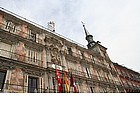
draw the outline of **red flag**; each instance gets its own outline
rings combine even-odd
[[[62,89],[62,80],[61,80],[59,71],[56,69],[56,79],[58,82],[58,90],[61,94],[63,90]]]
[[[74,87],[74,92],[77,93],[76,84],[75,83],[73,74],[71,73],[70,86]]]

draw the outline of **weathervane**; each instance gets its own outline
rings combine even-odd
[[[85,25],[85,24],[82,20],[81,22],[83,25],[84,27]]]

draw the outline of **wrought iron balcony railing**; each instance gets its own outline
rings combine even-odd
[[[8,58],[13,60],[17,60],[17,61],[26,63],[38,66],[43,67],[45,67],[43,65],[43,61],[33,58],[25,56],[27,55],[25,54],[22,55],[15,53],[2,49],[0,49],[0,56],[3,57]]]
[[[81,54],[73,52],[66,54],[72,57],[69,58],[74,57],[76,59],[80,59],[82,61],[90,62],[91,63],[98,66],[103,67],[105,67],[103,68],[107,67],[104,63],[96,60],[92,60],[92,58],[88,57],[84,55],[84,56]]]
[[[0,93],[59,93],[59,90],[56,88],[47,88],[49,87],[45,88],[41,88],[35,87],[31,86],[33,87],[26,86],[15,84],[1,83],[0,84]],[[63,86],[62,94],[63,93],[67,93],[64,88]],[[73,93],[73,91],[70,87],[70,91],[68,92]]]
[[[89,74],[89,75],[86,73],[81,71],[70,69],[70,70],[74,75],[79,76],[86,78],[90,80],[94,80],[99,82],[103,82],[109,84],[114,84],[121,85],[121,83],[116,81],[114,81],[111,79],[105,78],[107,77],[98,76],[93,74]]]

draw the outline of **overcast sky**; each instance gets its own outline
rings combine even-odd
[[[35,22],[47,27],[47,23],[50,21],[54,21],[56,25],[56,32],[77,42],[84,45],[88,45],[85,39],[84,31],[81,22],[82,21],[85,23],[88,30],[93,36],[95,41],[100,41],[102,45],[109,49],[107,51],[112,61],[118,63],[136,71],[140,72],[140,44],[139,40],[140,36],[140,0],[0,0],[0,6],[7,9],[28,19]]]

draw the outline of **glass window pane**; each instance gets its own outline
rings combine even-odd
[[[0,70],[0,91],[2,91],[5,80],[6,72],[1,72]]]
[[[31,77],[29,77],[28,80],[28,91],[29,93],[33,93],[37,91],[37,78]]]

